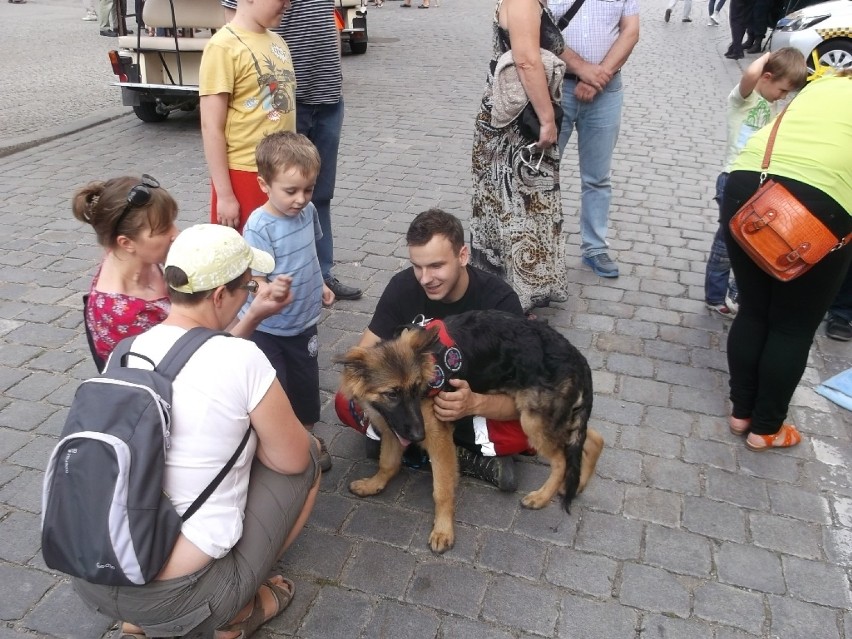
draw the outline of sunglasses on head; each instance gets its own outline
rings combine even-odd
[[[121,213],[117,218],[114,226],[116,235],[121,224],[128,214],[132,209],[142,207],[148,204],[151,200],[152,194],[151,189],[155,189],[160,187],[159,183],[155,178],[148,174],[142,174],[140,183],[132,187],[127,194],[127,203]]]

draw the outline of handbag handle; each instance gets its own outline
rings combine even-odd
[[[786,108],[779,114],[774,123],[769,136],[762,163],[761,168],[760,185],[765,181],[767,174],[767,170],[769,166],[772,153],[777,132],[782,119],[785,114],[788,107],[784,107]]]

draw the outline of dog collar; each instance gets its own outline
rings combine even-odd
[[[432,397],[444,390],[452,390],[449,380],[457,376],[464,366],[465,362],[461,351],[446,329],[445,323],[439,319],[426,320],[424,317],[419,323],[424,329],[437,328],[438,332],[438,341],[432,354],[433,360],[433,374],[428,386],[427,396]]]

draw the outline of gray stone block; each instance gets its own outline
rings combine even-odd
[[[654,612],[658,612],[685,618],[690,615],[690,592],[674,575],[661,569],[632,563],[625,563],[623,567],[622,578],[618,596],[620,602],[633,607]]]
[[[112,620],[100,614],[93,612],[84,605],[72,588],[69,582],[61,582],[57,587],[45,596],[25,619],[23,624],[26,628],[39,632],[69,639],[89,639],[100,636],[112,625]]]
[[[603,554],[618,559],[639,559],[640,549],[643,532],[643,526],[641,522],[625,519],[621,517],[599,513],[586,512],[581,522],[575,545],[577,549]]]
[[[517,635],[508,629],[498,627],[493,623],[450,616],[442,618],[441,629],[441,637],[457,639],[514,639]],[[430,636],[425,632],[413,635],[413,639]]]
[[[705,537],[674,529],[653,525],[647,527],[645,546],[645,562],[673,572],[698,577],[709,577],[712,569],[711,543]]]
[[[770,511],[774,514],[784,515],[817,524],[827,525],[831,523],[831,513],[827,499],[820,495],[815,495],[811,492],[796,487],[775,483],[769,483],[767,487],[770,501]],[[849,506],[850,524],[852,524],[852,500],[849,500]]]
[[[852,609],[852,591],[849,586],[849,579],[841,567],[830,565],[820,562],[803,560],[796,557],[783,556],[782,561],[788,591],[794,598],[808,602],[846,610]]]
[[[745,523],[745,516],[739,508],[726,504],[712,501],[704,498],[686,497],[684,502],[683,525],[687,530],[714,538],[742,543],[746,542]]]
[[[731,446],[715,442],[689,438],[684,441],[684,447],[683,460],[687,462],[704,465],[730,471],[735,470],[736,466],[735,456]]]
[[[357,545],[354,555],[348,562],[341,579],[341,584],[364,592],[399,600],[403,596],[410,581],[416,564],[415,559],[410,553],[388,545],[368,542],[363,542]]]
[[[733,585],[743,587],[762,592],[784,594],[786,590],[779,557],[774,553],[747,545],[723,543],[715,553],[716,564],[719,581]]]
[[[643,466],[649,484],[653,487],[685,495],[697,495],[701,493],[699,468],[694,465],[685,463],[679,460],[654,457],[644,457]]]
[[[820,545],[821,539],[819,528],[815,525],[796,520],[759,513],[750,513],[749,519],[752,536],[755,545],[772,550],[808,559],[821,559]]]
[[[8,564],[0,564],[0,607],[0,619],[11,621],[21,619],[42,597],[56,582],[55,579],[43,573]]]
[[[711,582],[706,582],[694,589],[694,598],[693,611],[695,616],[708,621],[733,626],[754,634],[759,634],[763,627],[765,614],[761,595],[743,590]]]
[[[631,608],[619,604],[610,600],[600,602],[570,595],[563,600],[562,613],[559,620],[557,637],[561,639],[574,639],[581,636],[585,639],[601,639],[630,638],[635,636],[639,622],[637,612]]]
[[[613,594],[613,587],[618,567],[617,562],[607,558],[580,552],[566,548],[552,550],[545,571],[544,578],[549,582],[569,590],[602,598],[610,598]]]
[[[769,506],[766,481],[734,473],[708,468],[705,474],[705,493],[707,497],[751,509],[758,510],[768,510]]]
[[[839,629],[843,625],[838,623],[838,612],[824,607],[802,602],[788,597],[768,596],[768,602],[771,615],[770,634],[787,639],[838,639],[842,636]]]
[[[488,574],[471,566],[449,564],[436,559],[436,561],[418,565],[405,600],[415,604],[428,606],[473,619],[478,617],[488,585]]]
[[[374,614],[375,601],[373,597],[328,584],[322,587],[299,628],[298,635],[304,639],[327,639],[331,637],[358,637],[367,626]]]
[[[535,580],[539,580],[544,569],[547,552],[547,546],[540,542],[521,535],[492,530],[483,530],[479,558],[479,565],[499,573]]]
[[[405,605],[396,601],[381,601],[376,607],[373,616],[361,637],[365,639],[384,639],[391,637],[402,639],[420,639],[439,636],[439,628],[441,624],[441,618],[433,611]],[[470,635],[471,639],[477,635]]]
[[[679,526],[681,513],[681,497],[677,494],[652,488],[632,486],[628,486],[625,493],[624,512],[625,516],[673,527]]]
[[[25,469],[0,489],[0,502],[7,504],[32,513],[39,513],[41,509],[41,504],[43,477],[43,472]]]
[[[0,413],[0,425],[18,430],[26,431],[30,431],[36,428],[54,412],[57,410],[56,407],[41,403],[19,400],[8,404]]]
[[[702,639],[714,639],[713,625],[695,620],[681,619],[661,614],[652,614],[643,619],[639,634],[642,639],[671,639],[675,638]]]
[[[552,636],[559,614],[561,594],[555,589],[543,587],[534,582],[498,574],[489,586],[485,594],[482,612],[483,619],[539,635]]]

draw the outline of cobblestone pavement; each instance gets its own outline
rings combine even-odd
[[[723,156],[723,103],[741,68],[720,56],[727,43],[725,29],[706,28],[699,2],[694,23],[662,23],[664,0],[643,1],[642,39],[626,70],[626,107],[615,165],[612,246],[623,276],[604,282],[580,265],[576,230],[577,180],[575,151],[569,149],[563,168],[571,298],[541,313],[587,355],[594,371],[596,394],[592,423],[608,440],[595,477],[568,516],[554,504],[536,513],[519,508],[520,494],[503,494],[478,481],[460,481],[457,546],[440,558],[426,548],[431,509],[429,474],[405,469],[382,496],[361,500],[348,493],[347,483],[372,471],[357,435],[336,425],[330,400],[338,375],[330,359],[356,342],[387,279],[407,262],[403,233],[413,214],[434,205],[468,216],[472,127],[487,64],[492,0],[445,0],[439,9],[402,12],[395,1],[369,11],[372,40],[367,55],[345,58],[347,112],[334,213],[339,277],[366,289],[362,301],[337,303],[320,324],[324,421],[318,427],[335,459],[305,533],[284,557],[284,571],[297,582],[296,601],[258,636],[316,638],[484,639],[575,638],[851,639],[850,582],[852,551],[852,487],[849,415],[812,392],[817,382],[852,365],[852,346],[818,337],[790,415],[806,434],[802,446],[784,453],[753,454],[726,430],[725,320],[710,315],[701,302],[704,262],[717,221],[711,193]],[[94,374],[81,327],[81,297],[100,253],[89,230],[72,219],[68,201],[73,189],[88,179],[128,172],[154,174],[180,201],[182,224],[204,221],[208,189],[196,115],[179,114],[161,125],[146,125],[129,116],[0,159],[0,531],[0,639],[99,637],[112,622],[85,610],[65,579],[44,567],[39,550],[40,491],[44,466],[79,381]],[[520,463],[521,491],[536,486],[547,469],[526,459]]]

